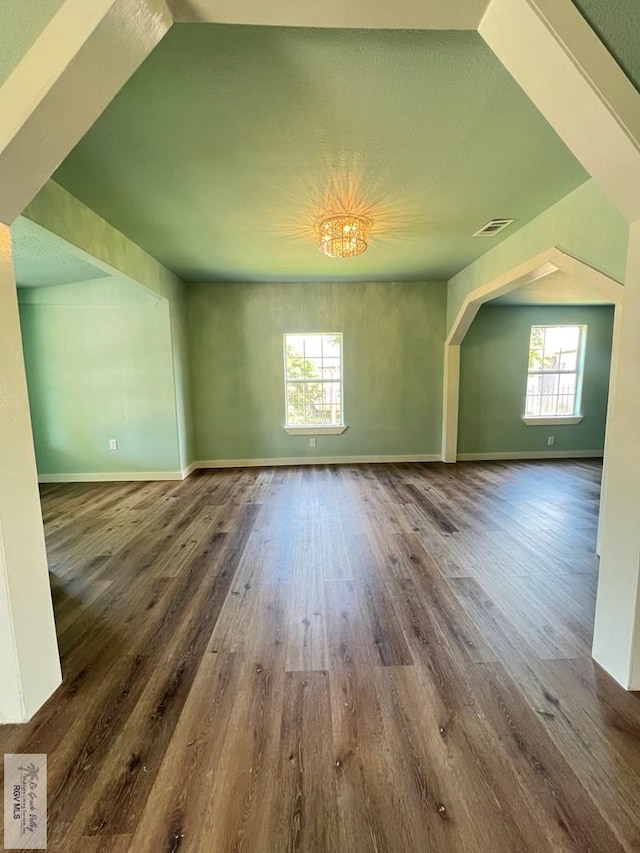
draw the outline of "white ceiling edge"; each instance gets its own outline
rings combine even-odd
[[[387,0],[349,0],[325,0],[321,3],[311,0],[223,0],[169,0],[168,4],[176,22],[240,24],[279,26],[335,28],[447,30],[477,30],[488,5],[489,0],[397,0],[392,3]]]
[[[0,88],[0,187],[0,222],[12,223],[42,187],[63,160],[170,28],[173,22],[164,0],[97,0],[88,10],[86,0],[66,0]]]
[[[534,282],[522,285],[521,287],[495,299],[489,300],[489,304],[520,306],[597,305],[612,305],[611,301],[600,291],[587,285],[582,278],[568,275],[560,269]]]

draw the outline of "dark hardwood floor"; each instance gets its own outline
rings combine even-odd
[[[29,725],[0,727],[2,752],[47,752],[49,764],[49,850],[70,853],[147,853],[237,851],[364,851],[472,853],[640,851],[640,697],[624,692],[589,658],[598,564],[594,554],[600,471],[596,461],[579,462],[420,464],[228,470],[195,474],[183,483],[59,485],[42,487],[42,502],[65,682]]]

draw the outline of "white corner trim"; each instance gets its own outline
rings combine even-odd
[[[202,460],[194,463],[197,469],[244,467],[267,467],[309,465],[358,464],[406,462],[441,462],[440,454],[410,454],[408,455],[390,455],[311,457],[293,457],[246,459]]]
[[[558,271],[559,250],[555,247],[551,247],[528,259],[517,266],[506,271],[486,283],[467,293],[448,334],[445,344],[450,345],[461,344],[465,336],[481,306],[486,302],[538,281],[545,277]],[[464,268],[449,281],[455,283],[457,278],[463,274],[468,268]]]
[[[484,303],[517,290],[559,271],[571,277],[579,278],[614,304],[621,304],[624,299],[624,286],[611,277],[563,251],[556,246],[552,246],[514,268],[509,270],[466,294],[462,304],[447,336],[446,345],[461,344],[477,313]],[[448,282],[453,282],[469,268],[465,268]]]
[[[456,461],[457,444],[458,436],[460,371],[461,357],[460,345],[445,345],[444,352],[443,397],[442,426],[442,462],[452,463]]]
[[[182,471],[146,471],[142,472],[105,472],[46,474],[39,474],[38,483],[65,483],[88,482],[115,482],[138,481],[168,481],[181,480],[185,478]]]
[[[501,452],[479,453],[463,453],[457,455],[457,461],[480,461],[521,460],[552,459],[595,458],[603,458],[603,450],[599,450],[549,451],[517,451]]]
[[[346,4],[337,0],[326,0],[322,3],[260,2],[253,0],[170,0],[169,4],[176,21],[224,24],[239,24],[314,27],[377,29],[458,30],[477,30],[488,0],[451,0],[433,3],[416,2],[388,3],[362,3]]]
[[[525,425],[530,426],[568,425],[578,424],[583,420],[583,416],[579,415],[574,416],[542,417],[527,417],[523,416],[521,419]]]
[[[336,435],[341,434],[349,427],[346,425],[341,425],[337,426],[292,426],[294,427],[283,426],[283,430],[289,435]]]
[[[183,481],[188,478],[198,467],[197,462],[193,461],[181,471]]]
[[[64,158],[91,126],[172,25],[172,17],[163,0],[64,0],[38,37],[0,88],[0,114],[3,118],[0,133],[0,184],[3,189],[0,205],[0,220],[11,222],[20,214]]]
[[[492,0],[477,31],[500,61],[574,155],[630,223],[640,218],[640,119],[637,91],[582,15],[574,3],[563,0]]]

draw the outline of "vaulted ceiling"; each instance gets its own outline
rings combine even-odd
[[[364,20],[329,1],[314,8],[292,6],[280,0],[262,7],[233,0],[166,0],[177,21],[217,21],[206,26],[177,24],[58,171],[56,179],[187,279],[278,279],[443,278],[525,225],[533,210],[543,208],[585,179],[583,172],[475,33],[488,0],[455,0],[428,9],[429,32],[383,28],[412,26],[427,12],[410,3],[372,8],[366,14],[367,31],[236,25],[248,23],[330,26],[338,11],[342,27]],[[19,220],[12,227],[19,284],[30,285],[60,281],[100,274],[59,241]],[[634,84],[640,90],[640,17],[637,0],[572,0]],[[366,255],[342,264],[320,257],[315,247],[314,220],[331,202],[362,205],[372,220],[372,243]],[[62,1],[21,4],[0,0],[1,43],[0,80],[4,80]],[[494,240],[472,240],[469,233],[492,216],[516,216],[514,225]]]
[[[159,260],[187,280],[428,280],[448,278],[584,181],[585,172],[475,31],[345,30],[200,24],[176,24],[57,171],[53,178]],[[344,207],[360,209],[371,221],[370,248],[363,256],[345,261],[327,259],[318,252],[314,228],[320,216]],[[470,235],[494,216],[516,219],[515,224],[491,241]]]

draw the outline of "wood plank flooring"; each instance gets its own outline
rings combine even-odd
[[[191,853],[296,851],[477,853],[640,852],[640,697],[618,688],[589,658],[598,566],[594,553],[600,473],[597,461],[567,462],[419,464],[228,470],[196,473],[183,483],[54,485],[42,487],[42,502],[64,678],[62,686],[29,725],[0,727],[1,751],[49,753],[49,850],[67,853]]]

